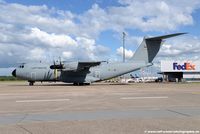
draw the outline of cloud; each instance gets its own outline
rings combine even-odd
[[[108,48],[101,45],[96,45],[96,41],[95,40],[91,38],[81,37],[77,37],[76,40],[78,44],[78,49],[76,49],[74,53],[80,58],[78,59],[88,60],[86,59],[97,60],[101,60],[105,58],[108,54],[109,50]]]
[[[131,50],[129,50],[125,49],[125,57],[129,59],[133,56],[134,52]],[[123,48],[121,47],[116,50],[118,55],[122,56],[123,54]]]
[[[183,57],[187,59],[190,59],[194,57],[195,56],[199,56],[200,50],[200,37],[197,37],[189,35],[184,35],[186,36],[179,37],[175,39],[174,38],[168,41],[161,47],[161,51],[159,52],[159,56],[164,57],[172,57],[179,58]]]
[[[124,31],[124,29],[137,29],[143,31],[160,31],[162,32],[168,30],[175,30],[182,26],[189,25],[193,25],[193,20],[192,13],[200,7],[200,1],[196,0],[189,1],[187,0],[178,0],[174,1],[170,0],[165,0],[159,1],[151,0],[145,1],[147,0],[120,0],[121,6],[113,6],[106,9],[101,8],[96,4],[93,5],[92,8],[80,16],[79,18],[81,22],[81,26],[86,27],[82,30],[88,31],[85,33],[96,35],[105,30],[110,29],[119,32]]]
[[[44,5],[38,6],[29,6],[18,4],[12,3],[0,2],[0,9],[1,7],[0,14],[0,22],[7,24],[12,24],[17,28],[19,29],[24,27],[25,26],[33,27],[37,27],[40,29],[42,29],[48,32],[53,32],[58,33],[62,32],[69,33],[73,33],[75,25],[73,21],[73,14],[69,11],[64,11],[56,10],[52,8],[48,8],[48,7]]]
[[[39,40],[41,43],[52,46],[53,47],[60,47],[75,46],[77,45],[76,41],[74,40],[69,36],[62,34],[57,35],[53,33],[49,34],[46,32],[39,30],[41,29],[35,28],[31,28],[31,32],[29,36],[27,37],[30,38],[32,40]]]
[[[193,25],[193,20],[192,13],[200,7],[200,0],[190,0],[192,1],[184,0],[164,0],[160,1],[148,0],[119,0],[120,6],[111,6],[104,9],[99,7],[98,4],[94,4],[90,9],[86,11],[81,14],[75,14],[70,11],[58,10],[54,8],[49,8],[45,5],[39,6],[29,6],[18,4],[12,4],[4,2],[0,2],[0,23],[13,25],[17,26],[14,28],[19,29],[25,26],[32,27],[36,27],[46,32],[51,33],[62,33],[69,34],[77,36],[92,37],[97,37],[102,31],[109,30],[113,30],[118,32],[128,28],[129,29],[138,29],[142,31],[157,31],[174,30],[181,26],[189,25]]]
[[[26,57],[30,54],[30,50],[29,48],[22,45],[11,44],[9,43],[10,44],[4,43],[0,43],[0,67],[16,66],[18,62],[24,62]]]
[[[80,28],[75,22],[74,17],[75,15],[68,11],[57,10],[52,8],[48,8],[46,5],[40,6],[27,6],[19,4],[12,4],[4,2],[0,2],[0,59],[1,60],[0,67],[15,66],[17,62],[29,62],[41,60],[51,62],[61,56],[65,58],[74,58],[74,60],[97,60],[105,57],[105,53],[108,53],[108,48],[96,43],[95,39],[90,37],[82,36]],[[104,56],[101,55],[104,54]]]
[[[109,49],[108,48],[98,44],[95,43],[97,42],[93,39],[85,37],[77,37],[73,39],[73,38],[67,35],[62,34],[48,33],[39,29],[40,28],[29,28],[31,29],[26,28],[26,29],[22,31],[19,33],[11,33],[11,31],[7,34],[4,40],[0,40],[0,59],[1,61],[0,66],[4,67],[16,65],[17,62],[25,62],[40,61],[51,62],[54,60],[58,59],[58,57],[63,57],[64,59],[63,60],[72,58],[75,60],[101,60],[106,56],[109,51]],[[4,36],[4,34],[1,35]]]
[[[31,50],[30,49],[30,53],[29,57],[26,57],[26,59],[31,60],[43,60],[45,56],[45,51],[43,49],[39,48],[35,48]]]
[[[62,54],[63,57],[68,59],[72,58],[73,55],[72,52],[68,51],[64,51]]]

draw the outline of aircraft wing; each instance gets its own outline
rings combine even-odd
[[[66,63],[64,66],[63,72],[64,71],[69,71],[67,72],[71,71],[76,72],[81,71],[85,71],[83,70],[88,71],[89,69],[89,68],[100,65],[102,62],[106,62],[104,61],[91,61],[87,62],[76,62]]]
[[[78,62],[78,66],[77,70],[79,71],[80,70],[89,69],[91,67],[97,66],[101,64],[101,62],[99,61],[95,62]]]

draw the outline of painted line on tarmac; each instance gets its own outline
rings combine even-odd
[[[200,92],[192,92],[192,94],[198,94],[199,96]]]
[[[16,103],[25,103],[38,102],[59,102],[64,101],[68,101],[71,99],[48,99],[46,100],[17,100]]]
[[[9,94],[11,93],[4,94],[0,94],[0,96],[17,96],[30,95],[47,95],[51,94],[49,95],[53,94],[64,95],[62,94],[66,95],[64,94],[68,95],[69,94],[69,95],[73,93],[71,93],[67,92],[69,93],[62,92],[55,92],[57,93],[53,92],[45,93],[39,92],[41,93],[22,93],[18,94],[20,93],[12,94],[14,93]]]
[[[153,96],[149,97],[123,97],[119,99],[126,100],[131,100],[144,99],[166,99],[170,97],[167,96]]]

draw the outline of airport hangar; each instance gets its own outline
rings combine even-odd
[[[194,82],[195,81],[200,81],[200,61],[161,61],[161,72],[158,73],[163,75],[164,82],[165,81],[172,82],[174,81],[179,82],[190,81]]]

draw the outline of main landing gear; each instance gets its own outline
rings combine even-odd
[[[35,82],[36,81],[27,81],[29,82],[29,86],[33,86]]]
[[[86,85],[90,85],[90,83],[76,83],[76,82],[72,84],[75,86],[81,86]]]

